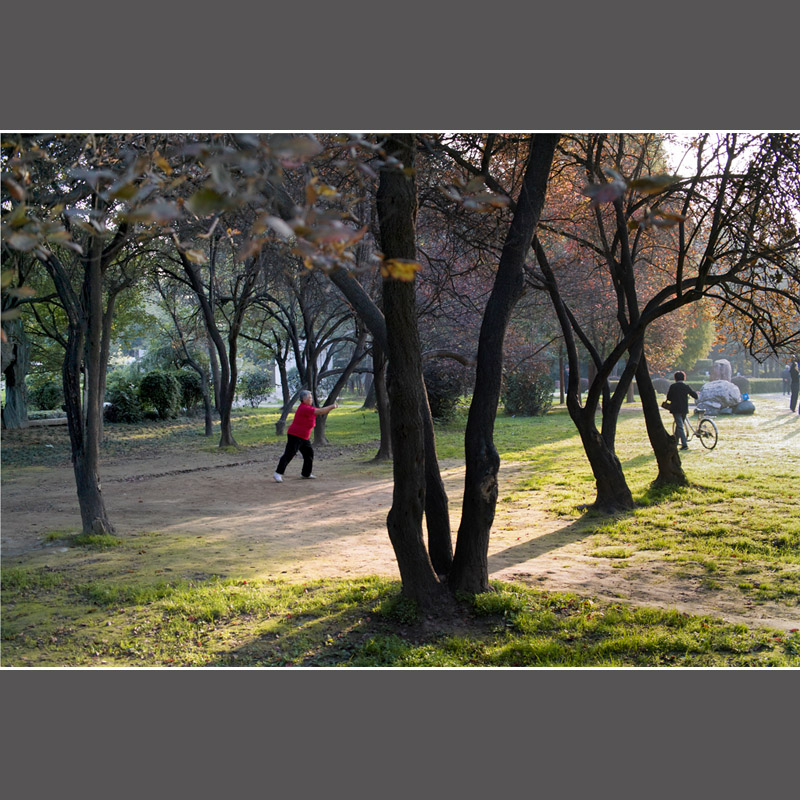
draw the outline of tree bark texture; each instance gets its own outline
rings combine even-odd
[[[465,436],[466,472],[462,515],[449,583],[454,590],[477,594],[488,590],[488,543],[496,506],[498,491],[497,477],[500,460],[493,442],[493,432],[502,379],[503,342],[511,313],[523,290],[524,266],[543,205],[552,162],[559,135],[535,134],[520,194],[502,252],[494,285],[485,310],[479,337],[475,386]]]
[[[6,385],[6,392],[5,403],[2,410],[2,428],[15,429],[28,427],[27,406],[27,394],[25,380],[29,366],[30,345],[19,320],[13,320],[6,323],[4,327],[8,340],[2,343],[2,370]]]
[[[437,574],[445,574],[452,559],[452,542],[447,497],[441,477],[436,453],[434,429],[423,381],[422,386],[420,412],[424,421],[425,433],[426,519],[431,555],[435,560]],[[335,271],[330,277],[354,308],[372,335],[376,354],[388,354],[387,324],[384,314],[355,278],[341,271]],[[375,460],[392,457],[390,432],[392,411],[387,393],[385,401],[379,393],[377,398],[381,429],[381,444]],[[376,391],[383,392],[379,369],[376,374]],[[402,252],[415,253],[415,248],[409,248],[407,241]],[[374,355],[374,365],[378,364],[379,355]],[[401,258],[405,256],[395,255],[391,257]],[[384,254],[388,256],[384,245]],[[413,255],[404,257],[413,259]]]
[[[100,387],[99,372],[106,365],[100,363],[102,328],[102,293],[101,254],[99,241],[95,238],[90,245],[90,251],[83,263],[84,277],[80,296],[72,289],[67,271],[58,259],[51,254],[43,262],[54,281],[67,313],[68,323],[67,342],[62,370],[62,379],[76,488],[84,533],[98,535],[114,533],[102,497],[99,473],[100,416],[102,412],[102,400],[99,396]],[[85,408],[82,400],[81,383],[82,368],[85,376]]]
[[[571,415],[579,433],[596,482],[596,499],[591,505],[594,509],[610,512],[633,509],[634,505],[632,495],[626,481],[621,464],[613,449],[605,440],[597,429],[592,415],[586,414],[584,409],[578,415]]]
[[[392,506],[387,518],[387,530],[398,562],[404,595],[416,601],[422,609],[432,607],[442,590],[423,540],[422,521],[426,498],[425,435],[421,411],[424,397],[420,345],[417,325],[414,281],[403,281],[387,277],[383,286],[383,299],[389,368],[388,389],[390,407],[394,486]],[[416,183],[413,174],[415,159],[415,143],[413,134],[394,134],[389,137],[387,153],[399,159],[408,172],[389,167],[381,171],[377,199],[382,251],[385,258],[416,260],[415,225],[417,208]]]
[[[673,486],[683,486],[689,483],[683,470],[675,438],[665,428],[660,414],[657,396],[650,377],[646,360],[643,354],[637,368],[636,378],[648,435],[657,461],[658,473],[652,487]]]
[[[390,412],[386,381],[386,358],[383,350],[377,342],[373,342],[373,384],[375,395],[375,405],[379,419],[380,439],[379,448],[374,458],[375,461],[383,461],[392,459],[390,423]]]

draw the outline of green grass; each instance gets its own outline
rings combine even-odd
[[[298,584],[255,581],[238,573],[193,578],[176,569],[174,579],[134,556],[145,551],[131,538],[85,537],[74,531],[52,531],[45,539],[70,545],[69,558],[56,570],[24,556],[4,564],[2,575],[2,666],[18,665],[493,666],[799,666],[800,642],[797,631],[785,633],[725,624],[708,617],[692,617],[673,610],[637,609],[574,595],[544,593],[503,583],[434,625],[423,625],[395,582],[378,578]],[[800,606],[800,521],[796,496],[800,476],[795,429],[780,415],[719,419],[720,441],[715,451],[691,450],[682,458],[690,486],[652,490],[656,470],[640,411],[626,406],[620,418],[617,450],[637,505],[631,512],[609,515],[579,509],[594,498],[594,481],[574,427],[563,407],[537,419],[498,417],[494,439],[502,460],[499,512],[531,507],[560,518],[586,540],[588,554],[633,573],[632,566],[646,559],[706,592],[731,592],[748,605],[772,603],[796,612]],[[202,436],[202,419],[182,419],[131,426],[108,425],[104,458],[171,452],[190,460],[195,451],[219,452],[216,439]],[[46,472],[48,465],[69,463],[66,429],[45,428],[3,435],[3,467],[11,476],[16,468]],[[354,404],[332,413],[326,430],[333,447],[358,459],[377,447],[378,416]],[[234,433],[243,450],[284,442],[275,433],[276,409],[239,409],[234,414]],[[441,459],[463,459],[463,414],[447,426],[437,426],[437,445]],[[765,432],[780,433],[764,446]],[[198,536],[194,556],[207,543]],[[158,532],[138,533],[157,542]]]
[[[548,593],[497,582],[491,592],[468,599],[435,626],[423,624],[411,603],[400,596],[398,582],[376,578],[299,584],[223,579],[169,583],[73,583],[68,574],[14,569],[3,572],[3,665],[60,666],[374,666],[516,667],[528,666],[800,666],[800,636],[749,628],[668,610],[629,608],[621,604],[603,604],[571,594]]]

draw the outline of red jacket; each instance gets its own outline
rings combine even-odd
[[[287,434],[295,436],[307,440],[309,439],[312,431],[316,424],[316,409],[311,405],[302,402],[297,409],[291,425],[288,429]]]

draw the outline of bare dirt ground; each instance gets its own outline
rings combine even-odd
[[[370,453],[319,449],[315,465],[316,481],[299,478],[299,457],[291,464],[281,485],[270,477],[282,448],[271,445],[247,450],[244,454],[198,453],[188,465],[184,456],[156,456],[141,460],[120,459],[103,462],[103,490],[109,514],[120,537],[131,537],[138,548],[142,568],[183,576],[228,575],[298,580],[369,575],[400,577],[384,524],[392,496],[391,466],[368,463]],[[730,621],[788,630],[800,626],[796,606],[747,602],[734,584],[712,591],[702,589],[702,569],[692,576],[653,555],[638,553],[624,561],[592,555],[598,545],[574,519],[559,518],[538,506],[535,498],[499,506],[489,550],[490,578],[523,582],[545,590],[573,591],[582,595],[716,616]],[[69,557],[69,549],[45,538],[49,532],[81,529],[71,467],[5,469],[2,476],[2,556],[5,563],[24,560],[54,565]],[[449,499],[454,533],[459,523],[464,466],[446,461],[441,465]],[[525,477],[527,465],[504,462],[500,471],[501,496]],[[36,436],[32,429],[14,435]]]

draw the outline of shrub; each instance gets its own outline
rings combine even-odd
[[[459,401],[464,391],[464,368],[449,361],[432,361],[425,365],[423,372],[424,380],[433,419],[440,422],[447,422],[453,418]]]
[[[750,381],[747,377],[741,376],[734,376],[731,380],[732,383],[737,386],[742,394],[746,393],[750,394]]]
[[[513,415],[532,416],[543,416],[552,407],[554,384],[545,365],[540,364],[529,367],[519,369],[505,375],[502,399],[506,412]]]
[[[749,394],[781,393],[783,390],[782,378],[750,378],[749,383],[750,387]]]
[[[110,405],[106,406],[104,412],[105,419],[112,423],[136,423],[141,421],[144,415],[139,396],[139,388],[135,382],[119,378],[106,389],[106,400]]]
[[[60,409],[64,401],[63,390],[61,384],[55,381],[48,381],[37,386],[28,389],[28,399],[30,404],[36,408],[44,411],[49,410]]]
[[[139,389],[139,396],[143,406],[154,408],[161,420],[176,416],[180,405],[180,384],[174,374],[160,371],[153,371],[146,374],[142,379]]]
[[[267,399],[272,392],[274,387],[274,383],[271,375],[264,371],[254,371],[244,372],[239,381],[239,394],[254,408],[258,406]]]
[[[670,387],[671,383],[668,379],[662,378],[653,378],[652,383],[655,390],[658,394],[662,394],[666,395]]]
[[[181,370],[176,375],[180,388],[180,405],[184,409],[186,414],[190,414],[192,409],[203,400],[202,379],[198,373],[192,370]]]

